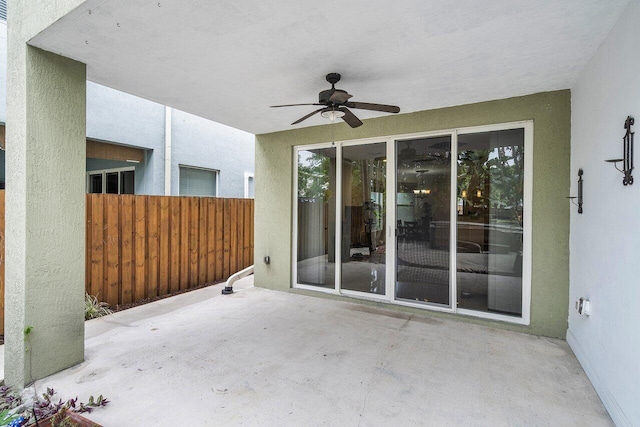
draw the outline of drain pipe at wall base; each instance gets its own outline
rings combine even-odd
[[[233,288],[233,283],[251,274],[253,274],[254,270],[254,264],[244,269],[235,273],[229,277],[226,283],[225,287],[222,291],[222,295],[226,295],[234,293]]]

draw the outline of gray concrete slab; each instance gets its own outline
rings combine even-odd
[[[566,342],[443,319],[403,314],[381,308],[249,287],[230,296],[220,296],[220,285],[142,306],[86,323],[86,362],[37,382],[38,392],[53,386],[62,397],[80,396],[81,400],[92,394],[105,394],[113,403],[92,413],[89,417],[105,426],[234,425],[304,426],[323,425],[357,426],[420,425],[576,425],[605,426],[613,424]],[[236,289],[250,286],[250,279],[236,284]]]

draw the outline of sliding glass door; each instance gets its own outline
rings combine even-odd
[[[296,279],[298,284],[335,289],[335,259],[336,255],[335,246],[336,171],[336,147],[301,150],[297,151],[297,235],[297,275]]]
[[[381,300],[404,305],[419,306],[524,324],[529,322],[531,226],[531,151],[533,126],[530,122],[450,130],[442,133],[391,137],[376,141],[353,141],[295,148],[296,177],[294,243],[294,286]]]
[[[386,142],[370,144],[346,146],[342,148],[342,250],[341,289],[383,295],[385,294],[386,218]]]
[[[450,240],[451,194],[451,135],[397,141],[396,184],[396,208],[397,234],[395,295],[397,299],[450,307],[451,303],[450,276]]]
[[[458,135],[459,148],[457,159],[457,282],[458,308],[476,311],[499,313],[512,316],[522,316],[524,189],[524,128],[463,134]]]

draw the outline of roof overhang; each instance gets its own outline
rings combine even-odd
[[[378,0],[342,1],[261,1],[222,2],[143,0],[88,0],[30,40],[32,45],[86,63],[90,80],[253,133],[267,133],[291,128],[290,123],[308,112],[314,107],[270,109],[269,105],[317,101],[317,93],[329,87],[323,76],[332,71],[344,75],[338,86],[354,95],[354,101],[394,104],[409,112],[569,88],[610,30],[629,0],[571,0],[536,2],[525,0],[493,0],[485,3],[472,0],[409,0],[397,3]],[[318,115],[296,126],[318,125],[328,122]],[[382,114],[357,110],[358,116],[364,119]]]

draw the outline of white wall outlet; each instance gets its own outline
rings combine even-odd
[[[591,307],[590,300],[587,299],[583,297],[582,297],[577,300],[576,301],[576,311],[580,314],[585,316],[589,316],[591,313]]]

